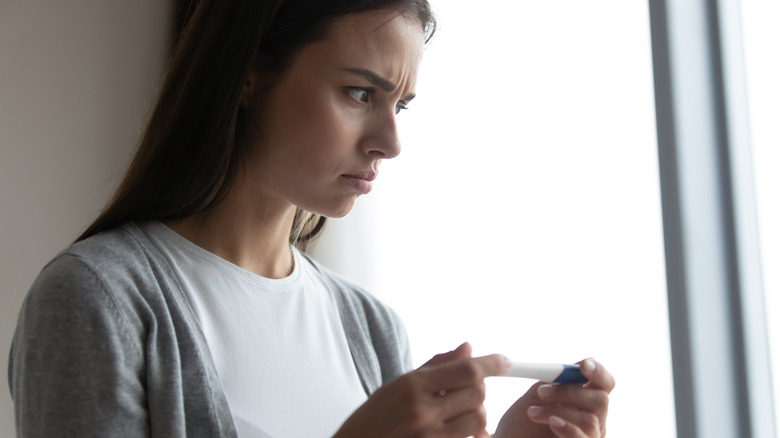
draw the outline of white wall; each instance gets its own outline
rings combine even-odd
[[[5,377],[8,352],[18,312],[26,291],[43,265],[77,236],[93,219],[115,185],[138,138],[160,79],[169,46],[170,24],[173,20],[172,1],[70,0],[66,2],[35,0],[1,0],[0,5],[0,203],[2,210],[0,217],[0,368]],[[0,437],[14,436],[12,406],[7,385],[3,385],[0,397]]]

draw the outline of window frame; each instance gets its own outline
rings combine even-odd
[[[674,385],[678,435],[692,438],[718,436],[763,437],[776,436],[771,382],[772,378],[764,304],[748,116],[739,0],[650,0],[649,4],[655,88],[660,173]]]

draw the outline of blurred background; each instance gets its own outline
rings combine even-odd
[[[169,0],[118,1],[112,0],[76,0],[64,2],[37,0],[0,0],[0,203],[3,207],[0,216],[0,366],[6,376],[8,353],[18,313],[27,290],[46,262],[72,242],[96,216],[118,183],[136,144],[163,74],[175,27],[174,3]],[[4,383],[0,398],[0,437],[14,437],[13,410],[8,388]]]
[[[464,0],[431,0],[440,22],[439,32],[427,49],[417,87],[418,99],[399,118],[404,153],[384,165],[371,195],[359,200],[352,215],[332,222],[314,252],[326,264],[375,293],[400,313],[410,335],[416,365],[467,340],[478,354],[502,353],[517,361],[573,362],[591,355],[604,363],[618,379],[609,417],[610,436],[676,437],[660,197],[648,4],[638,0],[481,1],[478,8]],[[72,241],[97,214],[124,171],[153,102],[178,25],[179,10],[173,0],[51,2],[40,0],[1,0],[0,5],[0,203],[0,365],[4,371],[16,318],[27,289],[45,263]],[[778,57],[780,7],[777,1],[744,0],[742,7],[767,312],[774,363],[780,363],[780,293],[776,267],[780,262],[780,210],[776,201],[780,163]],[[489,378],[487,406],[491,431],[506,408],[530,386],[530,381]],[[7,388],[0,398],[0,436],[14,436],[12,407]],[[780,372],[773,368],[776,399]]]

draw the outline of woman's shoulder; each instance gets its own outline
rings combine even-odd
[[[115,291],[139,289],[139,285],[145,283],[152,284],[155,278],[161,278],[153,272],[159,268],[160,260],[151,249],[151,246],[135,224],[129,223],[95,235],[73,244],[55,256],[42,270],[32,286],[28,296],[39,296],[51,299],[53,295],[78,301],[94,297],[95,293],[111,293]]]
[[[23,345],[27,335],[37,336],[41,333],[72,333],[81,332],[88,338],[94,340],[96,327],[101,327],[100,332],[108,336],[115,334],[114,341],[130,345],[137,342],[144,321],[148,320],[150,306],[149,293],[155,287],[147,273],[150,269],[143,266],[145,256],[142,242],[137,242],[132,226],[121,226],[106,232],[98,234],[73,244],[57,255],[43,268],[28,291],[20,311],[17,327],[16,342]]]
[[[79,258],[98,265],[107,265],[117,260],[131,260],[138,257],[146,257],[147,247],[146,243],[148,241],[136,224],[129,222],[91,236],[71,245],[55,257],[54,261],[63,256],[70,256]]]

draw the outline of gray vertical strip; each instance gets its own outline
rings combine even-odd
[[[678,435],[685,438],[736,437],[774,437],[771,415],[766,419],[766,410],[771,408],[770,374],[766,349],[766,325],[753,314],[761,301],[758,243],[755,234],[755,205],[752,199],[752,175],[745,163],[745,146],[749,148],[743,102],[737,102],[745,88],[732,66],[743,62],[736,55],[733,28],[723,30],[724,18],[736,0],[650,0],[650,12],[654,65],[657,119],[671,336]]]
[[[671,74],[667,21],[665,1],[650,0],[649,7],[651,25],[652,51],[654,73],[657,134],[659,153],[659,167],[662,198],[663,225],[665,240],[665,254],[672,355],[673,375],[678,437],[697,437],[696,423],[693,418],[694,404],[692,384],[691,351],[691,343],[688,324],[688,306],[686,294],[680,292],[685,290],[684,250],[681,234],[678,170],[675,135],[675,121],[673,115]]]
[[[732,209],[736,287],[739,291],[737,308],[741,326],[741,366],[745,374],[744,382],[747,413],[752,437],[778,437],[772,388],[772,370],[770,361],[768,331],[766,318],[757,212],[747,96],[747,90],[740,4],[739,0],[718,0],[717,26],[720,32],[720,51],[722,62],[722,83],[728,141],[725,150],[727,169],[730,175],[730,189]]]

